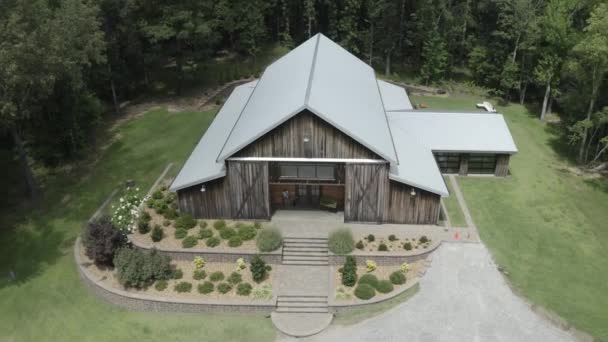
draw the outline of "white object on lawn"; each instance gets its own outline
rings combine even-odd
[[[484,101],[484,102],[476,104],[476,107],[479,108],[483,108],[488,112],[494,113],[498,112],[496,110],[490,102]]]

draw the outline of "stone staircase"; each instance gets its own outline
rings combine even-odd
[[[282,263],[286,265],[324,266],[328,265],[328,238],[296,237],[286,237],[283,241],[283,248]]]
[[[281,295],[277,297],[277,305],[276,312],[281,313],[328,313],[328,296],[302,295]]]

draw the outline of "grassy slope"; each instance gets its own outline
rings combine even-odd
[[[450,196],[442,198],[449,216],[451,223],[453,227],[466,227],[466,222],[462,211],[457,199],[455,195],[453,195],[452,186],[450,180],[444,176],[446,185],[450,193]]]
[[[135,179],[143,189],[147,189],[170,161],[177,162],[176,172],[213,118],[213,112],[168,114],[165,110],[157,110],[124,125],[119,130],[118,137],[90,168],[81,175],[59,176],[49,180],[41,211],[24,215],[2,215],[3,228],[0,232],[0,249],[2,253],[0,260],[0,310],[3,314],[0,323],[0,341],[119,341],[136,340],[157,341],[191,341],[198,338],[227,341],[273,340],[274,330],[269,320],[261,316],[164,314],[128,312],[105,303],[93,296],[85,287],[78,277],[72,254],[72,245],[81,227],[113,189],[128,179]],[[16,270],[19,283],[8,283],[5,276],[11,269]],[[14,217],[22,217],[17,223]]]
[[[565,161],[550,147],[552,140],[559,138],[552,134],[522,106],[512,105],[498,108],[505,116],[519,150],[511,163],[512,178],[504,179],[458,178],[483,240],[491,250],[496,261],[507,269],[513,284],[528,298],[556,312],[579,328],[590,333],[601,340],[608,340],[608,259],[605,253],[608,241],[608,180],[588,181],[564,171]],[[416,98],[414,102],[424,102],[435,108],[456,109],[473,109],[474,99],[454,98],[445,99],[424,97]]]

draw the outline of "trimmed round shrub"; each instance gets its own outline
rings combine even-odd
[[[375,236],[373,234],[369,234],[367,237],[368,242],[374,242],[375,240]]]
[[[203,270],[195,270],[193,273],[193,279],[198,280],[202,280],[206,278],[207,277],[207,273]]]
[[[216,282],[224,280],[225,276],[221,271],[217,271],[212,273],[209,275],[209,280],[213,282]]]
[[[249,296],[251,293],[252,289],[252,285],[248,283],[239,283],[237,287],[237,294],[241,296]]]
[[[217,246],[221,243],[220,242],[219,238],[215,237],[211,237],[206,240],[206,246],[207,246],[212,248]]]
[[[349,229],[345,228],[334,230],[334,231],[330,233],[328,242],[329,246],[329,250],[335,254],[344,255],[342,254],[347,254],[353,251],[355,243],[353,238],[352,233]]]
[[[406,281],[406,277],[404,273],[400,271],[396,271],[392,273],[391,274],[389,278],[392,284],[399,285],[404,284]]]
[[[379,282],[376,276],[372,274],[366,274],[362,276],[361,276],[358,282],[359,285],[363,284],[367,284],[374,288],[376,288]]]
[[[388,248],[386,244],[384,243],[380,243],[378,247],[378,251],[388,251]]]
[[[171,221],[166,219],[165,219],[162,224],[164,225],[162,226],[169,227],[167,226],[171,225]]]
[[[191,236],[188,236],[182,240],[182,247],[185,248],[191,248],[197,245],[198,241],[198,238],[194,236],[190,235]]]
[[[246,241],[254,239],[257,233],[255,228],[252,226],[242,226],[238,228],[238,232],[237,233],[241,240]]]
[[[256,245],[260,252],[270,252],[276,250],[281,247],[282,241],[282,234],[278,229],[274,228],[264,228],[257,234],[256,241]]]
[[[368,284],[358,284],[354,291],[354,295],[358,298],[364,300],[368,300],[374,297],[376,293],[375,288]]]
[[[180,228],[187,230],[192,228],[196,226],[197,222],[190,214],[181,214],[177,219],[175,223],[175,227],[179,229]]]
[[[240,273],[236,272],[232,272],[228,278],[227,279],[228,283],[235,285],[242,282],[242,276]]]
[[[405,242],[403,246],[406,251],[409,251],[413,249],[411,248],[413,248],[411,243],[409,242]]]
[[[150,226],[148,222],[140,220],[137,225],[138,232],[141,234],[147,234],[150,230]]]
[[[390,236],[389,234],[388,240],[391,241],[395,241],[399,239],[393,234],[391,234]]]
[[[354,286],[357,280],[357,272],[356,259],[352,256],[347,256],[344,266],[341,270],[342,280],[342,284],[350,287]]]
[[[223,283],[218,284],[217,289],[221,294],[224,294],[228,292],[232,289],[232,286],[229,284],[225,282],[221,282]]]
[[[236,235],[236,231],[232,228],[228,227],[224,228],[219,230],[219,234],[222,239],[227,240]]]
[[[183,277],[183,271],[180,269],[174,269],[173,271],[172,269],[171,278],[174,279],[182,279]]]
[[[394,288],[392,283],[388,280],[382,280],[380,281],[379,281],[376,287],[376,290],[381,293],[388,293],[392,291],[393,291]]]
[[[218,230],[220,230],[226,227],[226,222],[223,220],[218,220],[213,223],[213,227]]]
[[[422,244],[427,243],[429,240],[427,236],[424,235],[419,238],[419,242]]]
[[[180,228],[179,228],[175,230],[174,237],[177,239],[182,239],[186,237],[188,233],[188,231],[184,229]]]
[[[215,287],[213,283],[209,281],[205,281],[204,283],[198,285],[198,292],[202,294],[208,294],[214,291],[214,287]]]
[[[168,282],[165,280],[157,280],[154,286],[157,291],[164,291],[168,286]]]
[[[356,244],[355,247],[360,250],[363,250],[364,249],[364,245],[363,241],[359,240]]]
[[[237,235],[233,236],[228,240],[228,246],[231,247],[238,247],[242,245],[242,242],[241,237],[240,237]]]
[[[192,288],[192,284],[184,281],[185,282],[181,282],[175,285],[174,290],[179,293],[191,292]]]
[[[126,236],[116,228],[113,225],[110,218],[106,216],[88,224],[84,233],[82,242],[85,248],[85,254],[98,265],[113,266],[113,260],[117,251],[126,244],[127,240]]]
[[[199,231],[198,238],[201,239],[205,239],[209,238],[213,236],[213,231],[209,229],[203,228],[202,227]]]
[[[162,240],[164,236],[164,232],[162,228],[157,224],[152,228],[151,238],[153,242],[158,242]]]
[[[268,269],[266,263],[260,256],[256,255],[251,260],[250,264],[250,268],[253,280],[258,283],[262,281],[266,278]]]

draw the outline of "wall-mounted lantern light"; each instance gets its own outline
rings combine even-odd
[[[410,194],[412,197],[416,196],[416,192],[414,188],[411,188],[411,190]]]
[[[206,190],[206,186],[204,183],[201,187],[200,191],[203,192],[207,191]]]
[[[303,140],[304,143],[306,143],[310,142],[310,137],[306,136],[305,136]]]

